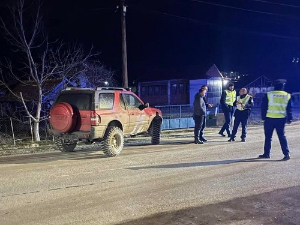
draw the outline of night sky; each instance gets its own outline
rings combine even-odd
[[[138,81],[177,78],[204,78],[204,74],[213,63],[222,71],[236,71],[249,74],[249,82],[262,75],[272,79],[283,77],[288,79],[290,90],[297,90],[296,84],[300,82],[300,73],[298,69],[298,64],[292,62],[293,57],[300,57],[300,2],[295,0],[167,0],[127,0],[127,19],[128,70],[129,82]],[[121,49],[121,34],[120,11],[115,12],[119,0],[44,0],[43,6],[44,22],[44,27],[51,37],[81,43],[88,49],[93,45],[95,50],[101,53],[100,60],[109,67],[117,72],[117,77],[121,77],[122,66]],[[9,48],[5,47],[3,40],[1,40],[2,51],[1,57],[7,54]],[[1,13],[6,8],[1,0]]]

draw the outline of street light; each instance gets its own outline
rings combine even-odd
[[[299,63],[299,57],[293,57],[292,63]]]

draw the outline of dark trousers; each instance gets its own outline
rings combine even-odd
[[[273,118],[266,118],[264,122],[265,141],[264,146],[264,154],[266,155],[270,155],[271,146],[272,136],[275,128],[279,139],[282,151],[284,155],[289,155],[289,149],[287,141],[285,134],[285,128],[286,118],[281,118],[277,119]]]
[[[204,118],[203,114],[202,116],[198,116],[194,115],[195,126],[194,129],[194,135],[195,139],[198,138],[198,140],[201,136],[200,135],[200,130],[201,130],[204,119]]]
[[[204,132],[204,130],[206,126],[206,116],[203,116],[203,120],[202,125],[200,131],[199,137],[202,138],[203,138]]]
[[[230,127],[231,121],[233,114],[233,112],[231,111],[224,111],[224,113],[225,121],[223,126],[219,132],[220,133],[224,134],[222,133],[226,130],[228,136],[230,136]]]
[[[241,123],[242,126],[242,130],[241,139],[245,139],[246,138],[247,130],[248,118],[248,114],[245,114],[249,112],[244,113],[242,112],[241,112],[240,115],[235,116],[234,123],[234,125],[232,131],[231,137],[232,139],[236,137],[236,135],[238,128]],[[244,114],[246,115],[243,115]]]

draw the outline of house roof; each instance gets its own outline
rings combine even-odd
[[[25,81],[23,82],[18,84],[14,87],[11,88],[13,93],[14,93],[19,96],[21,91],[23,97],[26,102],[34,100],[35,101],[39,100],[38,99],[38,88],[36,82],[32,81]],[[58,86],[62,85],[63,84],[62,79],[53,79],[45,82],[43,86],[43,97],[47,96],[50,93]],[[20,102],[21,100],[8,91],[6,91],[6,92],[0,99],[0,101],[4,102],[5,101],[13,101]]]

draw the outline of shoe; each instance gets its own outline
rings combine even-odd
[[[290,155],[285,155],[283,159],[281,160],[286,161],[290,159]]]
[[[259,155],[258,158],[270,158],[270,156],[268,155],[262,154],[264,155]]]
[[[229,133],[228,135],[229,139],[231,136]]]
[[[206,141],[208,140],[202,137],[201,139],[200,137],[200,141],[204,142],[208,142]]]
[[[196,138],[194,142],[196,144],[203,144],[203,141],[199,140],[201,139]]]
[[[236,141],[235,140],[235,138],[231,138],[227,141],[230,142]]]
[[[246,140],[247,139],[243,138],[242,137],[241,142],[246,142]]]
[[[227,136],[223,134],[224,133],[219,132],[218,134],[219,134],[223,137]]]

